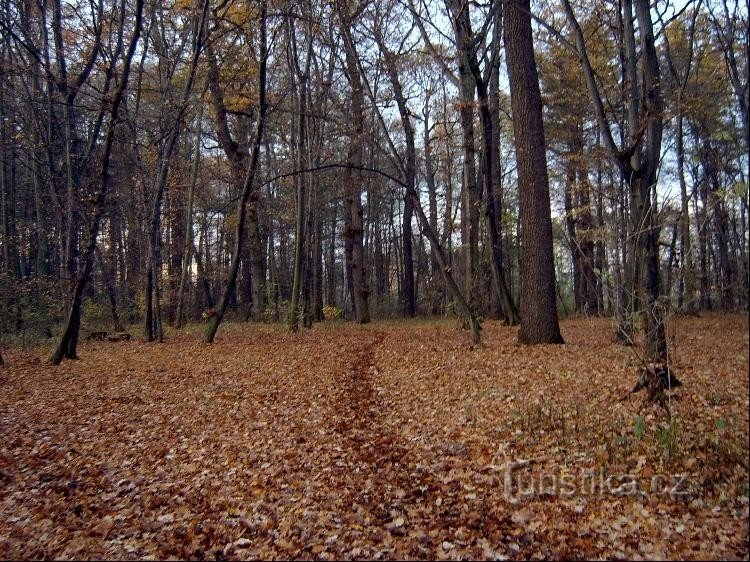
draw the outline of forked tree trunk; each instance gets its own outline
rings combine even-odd
[[[664,305],[660,299],[659,260],[659,223],[653,203],[663,130],[663,101],[661,95],[661,80],[650,9],[648,0],[622,0],[622,18],[625,45],[625,73],[628,98],[627,110],[630,129],[627,147],[618,148],[614,140],[600,92],[588,55],[582,30],[575,17],[569,0],[564,0],[564,8],[575,37],[576,47],[607,151],[630,188],[630,212],[629,235],[631,242],[625,268],[625,292],[623,300],[627,306],[621,315],[618,334],[633,343],[633,314],[637,309],[643,313],[646,342],[646,357],[653,362],[667,362],[667,348],[664,324]],[[633,6],[638,26],[640,53],[636,47]]]

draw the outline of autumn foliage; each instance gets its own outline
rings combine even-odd
[[[482,346],[470,346],[451,321],[418,321],[357,326],[334,323],[291,335],[281,327],[229,324],[212,346],[196,343],[198,332],[168,333],[168,343],[88,341],[81,344],[82,359],[53,367],[42,362],[46,350],[4,349],[6,364],[0,371],[0,558],[170,558],[221,559],[278,558],[324,559],[561,558],[746,558],[748,554],[748,317],[677,318],[668,325],[675,369],[684,385],[668,396],[672,420],[657,406],[642,407],[639,396],[626,398],[639,365],[631,350],[609,343],[612,320],[569,320],[561,323],[566,345],[525,347],[515,344],[516,329],[486,321]]]

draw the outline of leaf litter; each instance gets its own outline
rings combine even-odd
[[[81,345],[82,360],[49,367],[33,355],[9,349],[0,379],[0,554],[1,558],[234,559],[464,559],[625,558],[748,559],[748,321],[746,316],[675,318],[669,328],[674,370],[685,384],[670,399],[672,418],[628,395],[639,364],[631,350],[610,343],[610,319],[567,320],[561,325],[567,345],[526,347],[515,344],[516,329],[485,321],[482,346],[474,347],[449,321],[385,322],[362,327],[336,322],[292,335],[266,326],[231,324],[211,347],[198,343],[196,333],[173,333],[166,344],[92,342]]]

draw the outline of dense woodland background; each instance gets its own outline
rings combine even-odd
[[[649,3],[645,0],[533,2],[530,8],[521,1],[405,0],[302,2],[231,0],[4,0],[0,9],[0,330],[5,340],[69,335],[57,356],[74,356],[78,332],[119,329],[140,322],[148,340],[163,338],[164,325],[210,320],[206,340],[211,341],[222,317],[287,322],[292,328],[340,316],[365,323],[371,318],[459,313],[471,324],[479,318],[501,318],[512,324],[534,317],[534,308],[557,308],[561,314],[618,315],[627,337],[639,309],[646,309],[647,337],[670,311],[748,309],[748,5],[724,0]],[[534,84],[536,64],[542,104],[521,85]],[[554,342],[554,330],[528,338]],[[543,117],[544,131],[534,126],[534,112]],[[532,291],[547,288],[548,301]]]

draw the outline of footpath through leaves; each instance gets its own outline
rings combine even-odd
[[[155,558],[241,559],[438,558],[748,558],[748,318],[708,316],[697,319],[678,318],[670,328],[674,369],[684,384],[670,399],[673,421],[635,395],[620,401],[633,386],[638,362],[630,349],[610,344],[611,320],[579,320],[563,322],[564,346],[521,347],[515,344],[516,330],[485,322],[483,345],[474,349],[451,322],[419,322],[358,327],[337,322],[291,336],[264,326],[229,325],[212,347],[197,343],[197,333],[170,335],[168,344],[89,342],[81,347],[82,360],[51,368],[32,355],[8,349],[0,376],[0,558]]]

